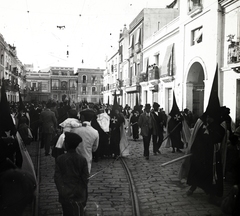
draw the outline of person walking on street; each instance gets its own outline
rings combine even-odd
[[[111,112],[110,113],[110,146],[111,152],[114,156],[115,159],[119,157],[122,153],[120,150],[121,132],[121,127],[124,126],[125,120],[123,113],[121,113],[121,109],[117,101],[117,96],[115,91],[114,97],[114,101]]]
[[[88,179],[89,175],[87,161],[82,155],[77,153],[76,149],[78,145],[82,145],[82,138],[78,135],[74,133],[69,132],[65,132],[65,146],[67,153],[59,156],[56,160],[54,179],[57,189],[59,193],[59,202],[61,203],[63,212],[63,216],[68,216],[83,215],[87,200],[87,191]]]
[[[141,134],[143,138],[144,152],[144,156],[148,161],[149,159],[149,149],[150,143],[153,127],[152,119],[150,113],[151,105],[146,103],[144,111],[140,116],[138,122],[138,124],[141,129]]]
[[[130,118],[130,124],[132,128],[132,135],[135,142],[138,138],[139,140],[139,127],[138,123],[139,115],[139,111],[135,109],[134,108],[132,116]]]
[[[41,130],[42,134],[41,139],[42,139],[42,143],[41,148],[45,147],[45,156],[51,155],[50,154],[50,144],[55,133],[57,128],[57,120],[54,113],[50,110],[51,106],[51,102],[47,103],[46,108],[45,110],[41,112],[40,117]]]
[[[157,155],[157,153],[161,154],[160,150],[159,150],[161,146],[163,139],[163,119],[161,119],[161,112],[160,114],[159,109],[160,105],[158,103],[154,102],[153,105],[153,110],[151,112],[151,116],[153,120],[153,132],[152,137],[153,147],[153,151],[154,155]]]
[[[85,109],[80,112],[80,119],[82,123],[82,126],[78,127],[72,129],[71,132],[78,134],[82,139],[82,145],[79,145],[76,150],[77,152],[85,157],[88,163],[88,167],[89,173],[91,173],[92,157],[92,153],[96,151],[98,147],[99,143],[99,134],[97,130],[92,127],[90,122],[95,114],[95,113],[93,110],[89,109]]]

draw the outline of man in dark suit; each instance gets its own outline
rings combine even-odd
[[[157,155],[157,153],[161,154],[160,150],[159,150],[161,146],[163,139],[163,121],[161,113],[160,114],[159,109],[160,105],[158,103],[154,102],[153,105],[153,110],[151,112],[151,116],[153,120],[153,132],[152,137],[153,147],[153,151],[154,155]]]
[[[51,102],[47,103],[46,108],[40,115],[40,122],[42,129],[42,147],[45,147],[45,154],[46,156],[50,155],[50,144],[55,133],[57,128],[57,120],[54,113],[50,110],[51,106]]]
[[[144,111],[140,116],[138,122],[138,124],[141,129],[141,134],[143,138],[144,152],[144,156],[148,161],[149,159],[149,149],[152,132],[153,126],[152,120],[153,121],[150,113],[151,105],[146,103]]]

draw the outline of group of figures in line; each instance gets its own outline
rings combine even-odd
[[[21,153],[21,146],[16,141],[16,134],[20,134],[25,147],[33,141],[40,141],[46,157],[52,155],[55,159],[56,164],[54,178],[59,194],[59,200],[62,205],[63,215],[73,215],[77,213],[83,214],[86,207],[88,195],[88,183],[91,172],[92,161],[98,162],[98,160],[111,157],[117,160],[120,156],[129,156],[129,136],[138,141],[140,134],[143,142],[143,155],[146,160],[150,160],[150,142],[152,141],[153,155],[161,154],[160,147],[172,147],[172,152],[186,153],[190,156],[183,161],[179,174],[180,179],[186,178],[187,182],[191,187],[187,192],[188,196],[192,195],[197,187],[202,188],[210,197],[210,202],[215,202],[216,197],[223,197],[223,182],[229,172],[233,173],[234,186],[231,194],[223,202],[223,211],[229,211],[237,216],[239,212],[239,175],[240,165],[239,152],[240,128],[232,129],[231,125],[230,110],[226,107],[220,107],[217,95],[211,94],[206,111],[195,122],[190,111],[186,109],[181,113],[176,102],[175,95],[173,95],[173,107],[167,116],[157,102],[143,106],[137,105],[132,109],[128,106],[122,108],[116,101],[116,95],[112,106],[81,104],[81,106],[73,103],[71,105],[65,102],[57,103],[53,101],[36,105],[19,104],[3,105],[3,96],[2,92],[0,109],[1,119],[1,161],[0,180],[7,189],[6,179],[18,180],[21,185],[28,184],[28,188],[22,194],[30,193],[27,199],[23,199],[21,205],[15,206],[22,212],[27,203],[33,199],[36,186],[36,180],[29,176],[28,172],[19,172],[23,166],[24,158]],[[10,193],[1,189],[1,196],[4,200],[0,207],[0,215],[11,215],[13,201],[6,199]],[[6,110],[7,106],[14,127],[5,121],[6,117],[1,111]],[[231,201],[231,210],[225,206],[230,206]]]

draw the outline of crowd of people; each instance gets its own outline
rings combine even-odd
[[[150,155],[156,155],[161,154],[160,147],[172,147],[172,153],[181,153],[185,152],[190,155],[183,163],[179,174],[180,179],[186,178],[190,188],[187,192],[188,196],[192,195],[197,187],[202,188],[209,195],[211,200],[216,196],[223,196],[223,180],[227,178],[229,173],[233,174],[235,188],[239,188],[239,157],[240,129],[234,130],[231,126],[230,110],[225,107],[209,107],[196,122],[192,114],[187,108],[180,112],[174,100],[172,111],[167,115],[157,102],[143,106],[138,104],[132,108],[127,105],[123,108],[114,100],[113,105],[95,104],[83,102],[77,104],[66,101],[60,103],[50,100],[48,102],[23,104],[10,102],[9,106],[12,120],[16,129],[13,133],[19,132],[25,146],[39,139],[46,157],[52,155],[56,160],[54,179],[59,193],[59,201],[62,205],[63,215],[73,215],[77,212],[83,213],[87,203],[88,191],[87,187],[93,161],[97,162],[105,158],[112,158],[116,160],[120,157],[129,155],[129,139],[136,141],[142,138],[143,146],[143,156],[146,160],[150,160]],[[1,173],[17,167],[21,169],[22,160],[19,148],[14,139],[10,141],[5,129],[1,133],[1,143],[7,143],[5,147],[1,146]],[[234,189],[235,195],[239,194],[239,190]],[[13,162],[5,162],[7,157]],[[152,151],[149,149],[152,140]],[[11,148],[8,143],[12,143]],[[31,189],[34,189],[34,183]]]

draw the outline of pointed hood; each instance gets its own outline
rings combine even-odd
[[[19,111],[23,110],[24,112],[25,108],[25,104],[24,106],[21,95],[20,90],[18,90],[19,94],[19,105],[18,109]]]
[[[15,124],[14,126],[13,120],[11,114],[10,107],[7,98],[5,88],[5,81],[3,78],[2,82],[1,91],[0,110],[0,125],[1,135],[3,131],[11,131],[11,134],[14,134],[16,131]]]
[[[205,113],[206,114],[210,116],[216,120],[218,120],[220,117],[220,104],[218,96],[218,66],[217,64],[214,78],[210,95],[207,107]]]
[[[136,94],[136,105],[134,107],[134,111],[136,111],[140,112],[141,109],[139,103],[138,98],[138,94]]]
[[[112,109],[113,111],[117,109],[118,111],[119,109],[120,108],[118,104],[117,99],[116,90],[114,93],[114,99]]]
[[[177,106],[174,90],[173,92],[173,103],[172,108],[169,114],[171,117],[175,119],[175,121],[179,121],[180,119],[180,115],[181,117],[180,112],[178,105]]]
[[[138,95],[136,92],[136,106],[139,106]]]
[[[115,113],[116,110],[120,111],[120,107],[117,102],[117,99],[116,90],[114,94],[114,99],[112,107],[110,112],[110,116],[112,117],[116,115],[116,111]]]

